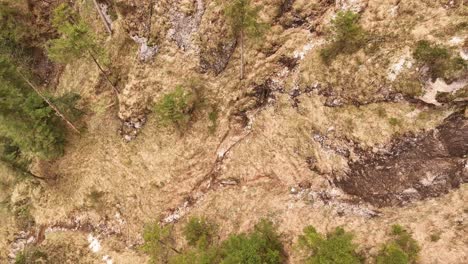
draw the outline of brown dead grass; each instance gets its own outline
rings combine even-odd
[[[364,26],[379,34],[394,34],[394,40],[383,45],[376,53],[369,55],[362,52],[346,58],[339,58],[329,70],[318,62],[317,48],[311,50],[300,63],[298,70],[287,72],[277,62],[282,55],[293,57],[295,52],[301,52],[308,42],[318,42],[322,39],[302,28],[283,29],[279,27],[272,28],[265,41],[280,46],[272,56],[266,56],[262,51],[272,49],[268,44],[250,43],[247,52],[247,80],[238,81],[240,51],[235,51],[226,70],[217,76],[198,73],[198,57],[192,52],[185,53],[168,40],[163,40],[159,53],[152,62],[144,64],[136,60],[135,47],[128,43],[123,27],[116,25],[115,36],[107,43],[114,66],[124,67],[121,74],[129,77],[121,82],[122,93],[119,99],[129,107],[118,109],[117,105],[106,108],[113,100],[111,90],[96,94],[97,72],[89,62],[80,61],[68,66],[62,76],[58,92],[71,91],[79,92],[92,110],[86,117],[87,131],[79,136],[70,136],[65,156],[54,162],[54,170],[59,176],[57,182],[42,187],[30,186],[26,195],[31,196],[34,207],[33,215],[38,224],[51,224],[63,221],[73,214],[85,213],[89,210],[97,214],[96,223],[106,218],[114,218],[117,211],[126,222],[121,239],[128,245],[122,246],[112,237],[102,240],[116,263],[139,263],[144,259],[126,246],[141,242],[140,234],[145,222],[161,219],[169,209],[177,207],[197,183],[206,176],[216,159],[216,150],[229,128],[229,115],[236,110],[234,106],[255,83],[263,83],[267,77],[275,76],[283,81],[286,92],[321,82],[331,83],[335,89],[351,96],[372,97],[379,87],[388,84],[387,71],[389,64],[421,34],[424,27],[434,29],[439,23],[433,25],[428,21],[417,25],[419,17],[442,16],[446,21],[458,20],[439,7],[429,8],[420,1],[401,2],[399,19],[393,19],[388,13],[394,1],[371,1],[363,15]],[[254,115],[252,132],[230,150],[221,166],[219,179],[239,179],[239,186],[215,189],[207,193],[191,210],[190,215],[205,215],[220,224],[222,237],[226,237],[228,233],[246,231],[260,218],[269,217],[279,224],[284,239],[291,254],[291,263],[299,263],[299,254],[293,249],[296,237],[305,225],[313,224],[320,231],[328,231],[341,224],[355,233],[362,249],[370,249],[370,254],[376,254],[378,245],[387,239],[387,227],[397,222],[413,230],[415,237],[422,246],[421,263],[444,262],[461,264],[466,257],[466,226],[457,224],[456,219],[466,215],[464,202],[468,194],[466,186],[444,197],[414,204],[408,207],[383,209],[383,217],[371,219],[355,215],[338,216],[332,206],[315,204],[291,194],[288,188],[304,180],[310,181],[314,190],[329,188],[326,178],[309,169],[305,159],[312,156],[317,159],[320,170],[326,174],[349,169],[343,158],[323,148],[311,138],[314,131],[337,138],[348,138],[367,148],[375,147],[389,142],[394,135],[431,129],[440,123],[451,110],[431,110],[423,107],[417,108],[407,102],[391,103],[375,103],[360,107],[350,106],[331,108],[324,106],[325,98],[314,92],[299,96],[300,103],[297,109],[293,108],[288,94],[275,93],[276,101]],[[189,130],[183,134],[169,128],[161,128],[152,114],[137,139],[129,143],[123,142],[117,132],[120,125],[118,111],[125,117],[148,108],[164,94],[190,79],[197,79],[205,83],[203,92],[208,102],[216,102],[219,107],[219,123],[214,134],[209,133],[208,108],[199,108]],[[92,191],[103,192],[101,209],[97,211],[89,206],[89,196]],[[1,237],[9,237],[12,232],[8,218],[2,218]],[[427,238],[433,230],[444,230],[438,243],[431,243]],[[307,1],[296,1],[293,8],[302,14],[309,6]],[[263,15],[275,13],[275,8],[279,1],[261,1],[274,4],[266,9]],[[79,236],[82,241],[84,234],[67,233],[63,236]],[[391,125],[389,118],[401,120],[397,125]],[[5,239],[0,239],[0,249],[6,246]]]

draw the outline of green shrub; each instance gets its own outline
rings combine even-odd
[[[63,153],[63,149],[65,142],[65,135],[66,131],[61,119],[57,116],[53,110],[26,82],[20,74],[18,69],[9,58],[0,56],[0,99],[0,136],[11,140],[10,146],[17,147],[22,153],[35,155],[47,159],[58,157]],[[67,98],[69,96],[65,96],[51,100],[63,109],[67,108],[71,112],[75,112],[75,105],[79,97]]]
[[[395,90],[405,95],[412,97],[421,96],[423,93],[423,86],[419,80],[418,81],[417,77],[412,74],[413,75],[407,76],[401,76],[396,83]]]
[[[0,53],[2,56],[6,56],[16,64],[28,69],[30,69],[35,66],[31,62],[35,52],[37,54],[38,50],[43,43],[43,41],[40,37],[40,26],[34,23],[34,16],[30,13],[20,9],[13,2],[15,1],[2,1],[0,4]]]
[[[49,263],[47,254],[41,250],[35,247],[31,246],[26,246],[22,251],[17,254],[15,260],[14,264],[24,264],[43,263]]]
[[[218,246],[207,248],[202,248],[204,249],[199,248],[191,250],[186,251],[181,254],[177,254],[172,257],[169,261],[170,264],[212,264],[221,263],[222,260]]]
[[[390,124],[390,125],[395,126],[401,126],[402,122],[400,119],[393,117],[389,118],[388,120]]]
[[[422,65],[428,66],[428,72],[433,80],[439,78],[450,79],[455,77],[459,72],[464,72],[467,68],[467,63],[458,55],[453,58],[451,51],[447,48],[441,45],[433,44],[425,40],[418,41],[415,49],[413,53],[414,58]]]
[[[383,246],[376,259],[377,264],[409,264],[416,263],[420,249],[420,248],[416,240],[412,238],[411,234],[404,228],[400,225],[393,225],[392,228],[392,232],[391,232],[394,237],[392,241]]]
[[[23,154],[18,146],[14,144],[10,138],[2,137],[0,135],[0,161],[4,162],[13,168],[23,172],[27,171],[28,167],[30,163],[30,159]]]
[[[394,226],[393,224],[391,228],[392,230],[392,234],[395,235],[400,235],[404,233],[405,232],[406,232],[405,228],[402,226],[398,224],[394,224]]]
[[[387,245],[385,245],[377,257],[376,262],[378,264],[408,264],[409,262],[409,258],[407,254],[396,244],[394,243],[390,243]]]
[[[216,228],[213,224],[208,222],[205,218],[191,217],[186,225],[183,230],[183,233],[190,246],[194,246],[202,248],[205,248],[212,244]]]
[[[208,118],[210,122],[210,124],[208,128],[210,133],[212,133],[212,134],[216,131],[217,125],[218,120],[219,112],[218,108],[216,106],[212,106],[212,110],[208,113]]]
[[[255,227],[252,233],[246,234],[231,235],[227,240],[222,243],[221,248],[222,261],[219,263],[226,264],[236,264],[240,263],[247,264],[255,264],[259,263],[270,264],[283,263],[285,258],[282,245],[279,239],[279,236],[271,221],[265,220],[261,220]]]
[[[332,21],[330,43],[319,52],[323,61],[328,64],[340,54],[351,54],[362,48],[366,41],[366,33],[359,23],[360,15],[351,11],[340,11]]]
[[[162,227],[155,223],[150,224],[145,227],[143,234],[144,243],[141,250],[150,256],[151,263],[192,264],[255,264],[259,263],[270,264],[276,264],[283,263],[285,259],[284,251],[275,227],[269,220],[261,220],[254,228],[253,232],[233,235],[220,244],[215,244],[213,240],[215,233],[215,225],[207,222],[204,218],[194,218],[190,219],[183,231],[190,247],[182,251],[177,250],[173,246],[174,243],[171,231],[169,227]]]
[[[154,110],[158,116],[158,118],[163,126],[175,125],[178,128],[185,128],[188,124],[191,118],[191,115],[195,107],[196,97],[194,93],[183,89],[179,84],[174,91],[165,95],[156,105]]]
[[[53,12],[52,23],[59,33],[60,37],[55,39],[49,40],[47,44],[47,52],[50,59],[60,63],[68,63],[76,59],[87,57],[91,57],[94,59],[99,59],[103,61],[107,60],[105,52],[99,45],[95,36],[83,19],[70,7],[64,3],[58,6]]]
[[[14,214],[16,226],[17,225],[20,229],[25,230],[30,228],[35,225],[35,220],[30,211],[31,210],[31,206],[29,202],[29,200],[24,200],[15,204]]]
[[[167,226],[162,227],[156,222],[149,224],[145,226],[143,233],[144,244],[142,245],[141,250],[150,256],[150,263],[166,263],[171,255],[171,251],[175,251],[173,247],[173,238],[172,234],[171,227]]]
[[[306,263],[315,264],[347,264],[362,263],[363,261],[356,251],[357,246],[352,243],[353,235],[347,232],[342,228],[338,227],[332,232],[324,236],[318,233],[314,227],[309,226],[304,229],[304,234],[299,237],[299,242],[300,246],[310,251],[311,251],[311,256],[307,258]]]
[[[440,233],[434,233],[430,235],[430,238],[431,242],[436,242],[440,240]]]

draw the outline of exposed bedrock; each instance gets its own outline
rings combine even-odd
[[[411,201],[440,196],[468,181],[468,163],[467,159],[468,149],[468,119],[461,113],[455,113],[448,117],[443,124],[431,131],[417,136],[405,136],[395,139],[386,153],[364,153],[363,158],[349,164],[350,170],[345,178],[337,180],[334,182],[345,191],[377,206],[388,206],[403,205]]]

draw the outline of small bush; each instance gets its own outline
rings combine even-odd
[[[190,250],[186,251],[181,254],[174,255],[169,261],[170,264],[212,264],[221,263],[222,259],[221,258],[220,252],[218,247],[213,247],[205,249],[198,249]]]
[[[388,120],[390,124],[390,125],[395,126],[401,126],[402,123],[400,119],[392,117],[388,119]]]
[[[191,115],[195,107],[196,97],[194,93],[183,89],[179,84],[173,92],[167,94],[157,103],[155,107],[155,111],[162,125],[165,126],[174,125],[178,128],[185,128],[188,124],[191,118]]]
[[[24,201],[17,202],[15,205],[14,213],[15,221],[16,224],[20,229],[25,230],[30,228],[35,224],[35,220],[30,211],[31,210],[31,206],[29,200],[22,200]]]
[[[379,254],[376,260],[376,264],[408,264],[409,262],[409,258],[408,256],[397,244],[393,243],[389,243],[389,244],[384,246],[384,247]]]
[[[183,228],[183,233],[189,245],[194,246],[201,248],[206,248],[212,243],[215,232],[216,227],[212,224],[208,222],[205,218],[192,217],[186,225],[184,229]]]
[[[172,247],[173,243],[173,239],[171,229],[169,226],[161,227],[157,222],[146,225],[144,229],[143,235],[144,243],[141,248],[142,251],[150,256],[150,263],[166,263],[171,253],[171,250],[174,251]]]
[[[311,256],[307,258],[306,263],[313,264],[330,264],[334,263],[341,264],[356,264],[364,262],[362,258],[356,251],[357,246],[352,243],[353,235],[347,232],[342,228],[337,228],[332,232],[324,236],[318,233],[314,227],[309,226],[304,229],[304,235],[299,236],[299,245],[311,252]]]
[[[434,233],[432,234],[431,234],[430,238],[431,242],[436,242],[440,240],[440,233]]]
[[[208,114],[208,118],[210,122],[210,124],[208,128],[210,133],[212,133],[212,134],[216,131],[218,119],[219,111],[216,106],[213,106],[211,111]]]
[[[21,264],[40,263],[48,263],[48,257],[46,253],[34,247],[27,246],[25,249],[17,254],[15,260],[14,264]]]
[[[423,86],[420,81],[416,78],[417,77],[412,75],[410,76],[403,76],[397,81],[395,89],[399,92],[405,95],[410,97],[414,97],[421,96],[423,93]]]
[[[30,159],[24,156],[19,147],[15,145],[11,139],[4,137],[0,137],[0,161],[4,162],[13,168],[23,172],[27,171],[28,167],[30,163]]]
[[[204,242],[208,236],[212,240],[215,230],[214,225],[208,223],[204,220],[199,218],[191,218],[183,231],[189,243],[198,247],[188,249],[178,254],[174,254],[169,260],[169,264],[236,264],[240,263],[245,264],[255,264],[259,263],[268,264],[274,264],[283,263],[285,259],[283,248],[275,228],[271,222],[266,220],[262,220],[257,224],[252,232],[233,235],[230,235],[227,240],[220,244],[208,243]],[[203,246],[199,246],[201,240]]]
[[[332,25],[331,30],[332,34],[330,39],[331,43],[321,50],[320,54],[323,61],[328,64],[337,57],[341,53],[347,54],[351,54],[357,51],[365,44],[366,40],[366,33],[363,28],[359,24],[359,14],[355,13],[351,11],[341,11],[337,13],[335,18],[331,21]]]
[[[393,225],[392,226],[392,234],[395,235],[400,235],[406,231],[401,225],[397,224]]]
[[[271,222],[267,220],[261,220],[255,227],[253,233],[247,234],[231,235],[221,246],[222,264],[236,264],[240,263],[247,264],[255,264],[259,263],[268,264],[272,264],[283,263],[285,257],[284,256],[283,248],[275,228]]]
[[[438,78],[451,79],[459,73],[467,69],[467,65],[465,61],[457,55],[456,57],[453,57],[449,49],[441,45],[433,44],[426,40],[418,41],[415,49],[413,53],[414,58],[421,64],[427,66],[430,77],[434,80]]]
[[[387,114],[386,110],[383,106],[379,106],[376,110],[377,110],[377,113],[379,117],[383,118],[387,116]]]
[[[379,253],[376,260],[377,264],[409,264],[416,263],[420,249],[420,248],[416,240],[413,239],[411,235],[406,229],[399,225],[393,225],[392,228],[392,232],[391,232],[394,237],[394,239],[384,246]]]

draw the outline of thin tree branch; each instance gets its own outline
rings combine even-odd
[[[80,134],[79,130],[57,109],[50,101],[50,100],[41,94],[41,93],[34,84],[31,83],[22,73],[17,70],[18,73],[25,81],[41,98],[55,111],[58,116],[62,119],[71,127],[73,131],[79,134]]]
[[[117,97],[120,92],[119,91],[112,82],[109,78],[107,74],[102,67],[95,56],[93,55],[91,51],[88,51],[92,59],[99,69],[103,74],[108,83],[110,84],[116,94]]]
[[[112,31],[111,27],[102,11],[97,1],[98,0],[93,0],[94,4],[96,9],[99,14],[102,21],[105,26],[106,30],[108,31],[109,35],[112,35]]]

